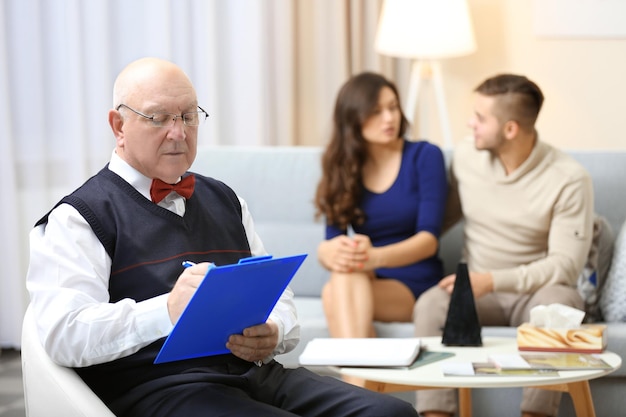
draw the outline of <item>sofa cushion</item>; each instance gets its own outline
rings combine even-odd
[[[223,147],[217,146],[200,148],[191,170],[218,179],[227,184],[248,203],[254,220],[257,232],[261,238],[267,252],[276,257],[305,253],[309,255],[294,278],[290,286],[297,296],[319,297],[321,288],[328,277],[327,271],[319,264],[316,254],[317,245],[324,238],[325,226],[322,219],[315,220],[315,208],[313,201],[317,184],[321,175],[321,147]]]
[[[612,261],[607,280],[601,293],[600,300],[600,304],[605,321],[610,322],[626,322],[626,221],[621,228],[615,243]]]
[[[611,225],[605,217],[596,214],[594,220],[593,239],[586,264],[578,279],[578,290],[585,303],[585,310],[586,312],[585,321],[590,323],[602,321],[603,319],[600,307],[600,295],[607,279],[613,253],[614,241],[614,234]]]
[[[316,243],[321,241],[324,236],[324,227],[322,223],[304,222],[299,222],[259,221],[256,225],[257,232],[262,239],[266,251],[275,256],[287,256],[304,253],[309,254],[291,282],[290,286],[296,296],[313,297],[319,297],[321,289],[328,278],[328,273],[320,264],[314,250]]]

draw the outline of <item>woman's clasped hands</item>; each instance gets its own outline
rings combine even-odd
[[[346,273],[371,270],[374,268],[372,261],[374,248],[368,236],[360,234],[356,234],[352,236],[340,235],[328,241],[327,250],[328,257],[326,258],[328,263],[327,267],[332,271]]]

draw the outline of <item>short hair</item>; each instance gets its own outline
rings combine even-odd
[[[534,126],[543,103],[544,97],[538,85],[524,76],[512,74],[501,74],[490,78],[481,83],[474,91],[480,94],[496,98],[496,105],[494,109],[494,113],[498,120],[502,123],[512,120],[516,121],[522,129],[530,131],[534,130]]]

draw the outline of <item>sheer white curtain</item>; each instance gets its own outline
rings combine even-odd
[[[140,1],[104,0],[3,0],[1,4],[1,67],[2,109],[1,113],[2,147],[0,164],[4,181],[1,224],[4,243],[0,258],[0,344],[4,346],[19,346],[21,319],[28,298],[23,286],[28,262],[28,234],[34,223],[58,200],[100,169],[108,159],[114,143],[107,121],[107,112],[112,104],[111,91],[115,74],[128,62],[141,56],[150,55],[172,59],[184,67],[197,82],[201,100],[209,100],[211,72],[209,61],[213,38],[207,20],[209,5],[203,1],[172,2],[159,0]],[[203,132],[203,142],[211,134],[210,125]]]
[[[199,145],[320,145],[326,140],[334,98],[339,87],[351,73],[366,69],[379,70],[388,74],[409,70],[376,55],[372,48],[380,1],[330,0],[0,0],[0,172],[2,180],[0,275],[0,346],[19,346],[21,320],[28,298],[24,284],[28,261],[28,234],[35,222],[61,198],[98,171],[108,161],[114,142],[107,121],[107,112],[112,104],[112,85],[116,75],[129,62],[143,56],[155,56],[172,60],[186,71],[196,86],[199,102],[210,114],[209,120],[200,128]]]

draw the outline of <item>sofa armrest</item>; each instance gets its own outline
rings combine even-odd
[[[23,320],[21,355],[26,415],[31,417],[50,416],[77,417],[115,417],[109,409],[84,382],[73,369],[60,366],[56,364],[49,358],[39,340],[36,325],[32,311],[28,308]]]

